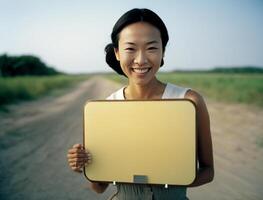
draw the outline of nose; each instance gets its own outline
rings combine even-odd
[[[140,65],[138,66],[143,66],[148,62],[146,54],[144,51],[138,51],[138,54],[137,52],[136,56],[134,60],[134,63]]]

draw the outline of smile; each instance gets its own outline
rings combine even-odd
[[[138,74],[144,74],[150,71],[151,68],[132,68],[132,71]]]

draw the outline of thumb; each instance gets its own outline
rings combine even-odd
[[[72,148],[76,148],[79,149],[84,148],[82,144],[76,144],[72,146],[74,147]]]

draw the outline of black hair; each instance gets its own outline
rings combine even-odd
[[[124,27],[133,23],[140,22],[147,22],[155,27],[160,31],[162,43],[162,47],[163,53],[165,52],[165,48],[169,39],[167,28],[162,20],[157,14],[152,11],[148,9],[141,9],[135,8],[131,10],[130,10],[121,16],[114,26],[112,31],[111,36],[112,43],[108,44],[105,48],[106,56],[106,61],[109,66],[119,74],[122,75],[126,76],[122,70],[120,64],[120,62],[116,59],[114,51],[114,48],[118,48],[119,34]],[[160,65],[161,67],[164,63],[163,58]]]

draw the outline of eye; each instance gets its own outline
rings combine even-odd
[[[134,51],[136,49],[129,47],[124,49],[127,51]]]
[[[159,48],[156,47],[149,47],[148,50],[155,50]]]

